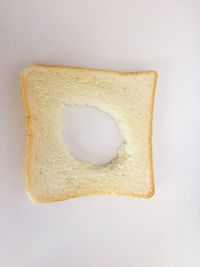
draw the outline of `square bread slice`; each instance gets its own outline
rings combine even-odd
[[[153,165],[152,160],[152,115],[157,75],[156,71],[149,71],[134,73],[124,73],[73,67],[38,65],[33,65],[21,71],[21,83],[26,114],[28,137],[26,156],[26,181],[28,194],[32,201],[39,203],[57,201],[82,196],[100,194],[116,194],[148,198],[152,196],[154,192]],[[92,106],[110,114],[116,120],[122,136],[125,141],[120,147],[118,157],[105,166],[97,166],[75,159],[70,153],[68,148],[63,139],[64,124],[62,118],[62,112],[65,105]]]

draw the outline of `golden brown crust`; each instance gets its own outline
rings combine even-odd
[[[26,152],[25,167],[26,185],[26,190],[30,199],[34,202],[36,201],[31,197],[31,196],[29,188],[29,183],[30,177],[29,172],[30,152],[32,140],[32,134],[30,126],[30,117],[31,115],[29,109],[27,98],[26,88],[25,81],[25,71],[22,71],[20,75],[20,80],[22,91],[23,101],[25,110],[26,118],[27,139],[26,148]]]
[[[95,71],[100,72],[113,73],[123,75],[138,75],[145,74],[154,73],[157,78],[157,72],[153,70],[144,71],[128,72],[115,71],[106,69],[100,69],[90,68],[74,66],[69,66],[55,65],[39,64],[34,64],[31,66],[37,66],[51,68],[55,68],[59,69],[61,68],[74,70],[75,69],[83,71]]]
[[[35,203],[45,203],[58,201],[86,196],[99,195],[105,195],[98,192],[91,194],[86,192],[82,192],[82,194],[70,195],[63,195],[56,198],[46,198],[41,196],[37,196],[37,198],[34,198],[31,192],[30,184],[30,180],[31,180],[29,171],[30,165],[30,154],[32,142],[32,134],[30,124],[30,119],[31,115],[27,99],[27,87],[25,82],[26,78],[26,73],[29,68],[36,66],[47,68],[57,68],[74,69],[78,69],[83,71],[86,70],[114,73],[122,75],[136,75],[154,73],[155,76],[151,99],[150,121],[149,130],[150,128],[149,135],[149,154],[150,166],[151,178],[150,176],[151,182],[151,188],[148,194],[138,194],[134,193],[132,194],[128,194],[124,193],[123,196],[127,196],[143,198],[149,199],[153,196],[155,191],[154,184],[153,158],[152,151],[152,128],[153,118],[154,100],[158,75],[156,71],[150,70],[151,71],[133,72],[123,72],[106,70],[102,70],[90,68],[54,65],[34,64],[22,71],[20,76],[20,80],[22,91],[23,100],[26,116],[27,139],[26,150],[25,175],[26,173],[26,190],[30,199]],[[122,195],[117,192],[113,193],[109,195]]]
[[[149,128],[150,126],[149,137],[149,157],[150,163],[151,179],[151,183],[152,189],[146,197],[147,198],[149,198],[153,196],[155,192],[154,178],[153,161],[152,143],[152,135],[153,129],[152,131],[153,121],[153,117],[154,103],[156,87],[157,83],[157,79],[158,77],[157,72],[154,71],[154,73],[155,77],[152,91],[151,102],[150,119],[150,123]]]

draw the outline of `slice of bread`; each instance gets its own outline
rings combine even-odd
[[[21,83],[26,114],[28,137],[26,156],[26,167],[27,191],[31,199],[37,203],[57,201],[81,196],[99,194],[117,194],[148,198],[154,194],[154,186],[152,156],[152,115],[157,75],[156,71],[149,71],[134,73],[125,73],[70,67],[39,65],[32,65],[21,72]],[[125,143],[120,146],[118,157],[105,166],[97,166],[75,159],[70,153],[68,148],[64,142],[62,136],[64,127],[62,119],[62,112],[65,105],[92,106],[110,114],[116,121]]]

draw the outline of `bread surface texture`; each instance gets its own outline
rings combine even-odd
[[[154,194],[154,186],[152,152],[152,115],[157,76],[156,71],[151,71],[127,73],[72,67],[41,65],[33,65],[21,71],[21,84],[26,115],[28,141],[26,148],[26,186],[28,194],[33,202],[41,203],[58,201],[81,196],[103,194],[115,194],[149,198]],[[118,125],[121,135],[125,142],[119,148],[118,157],[105,166],[97,166],[75,159],[70,153],[68,148],[63,139],[64,123],[62,117],[63,110],[66,105],[92,106],[111,115]]]

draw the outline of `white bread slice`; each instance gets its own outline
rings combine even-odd
[[[157,75],[156,71],[149,71],[134,73],[126,73],[71,67],[40,65],[32,65],[21,72],[21,83],[26,114],[28,137],[26,156],[26,181],[28,194],[33,201],[39,203],[56,201],[88,195],[101,194],[117,194],[148,198],[152,196],[154,192],[153,165],[152,160],[152,115]],[[76,159],[72,156],[63,140],[62,134],[64,127],[62,119],[62,111],[65,105],[90,105],[108,113],[116,120],[125,144],[120,146],[118,157],[105,166],[96,166]]]

